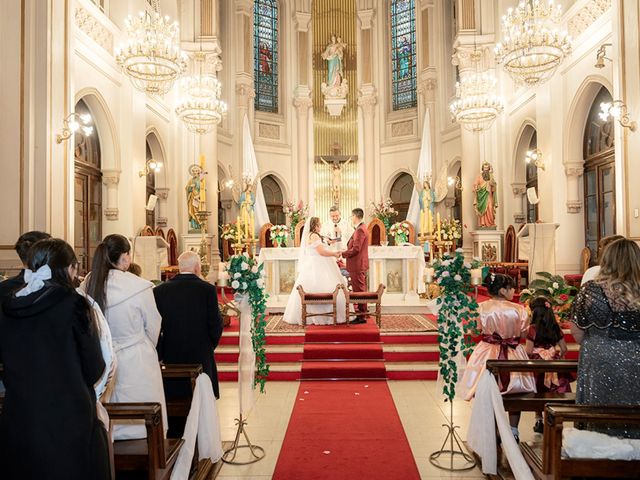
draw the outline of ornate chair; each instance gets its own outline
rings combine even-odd
[[[146,225],[141,229],[140,234],[140,236],[156,236],[156,234],[153,229],[153,228],[147,225]]]
[[[414,225],[409,221],[405,219],[404,224],[405,222],[408,226],[409,232],[408,238],[408,242],[412,244],[416,244],[416,234]]]
[[[301,243],[302,236],[304,232],[304,226],[305,222],[301,221],[296,225],[295,229],[294,238],[294,245],[295,247],[299,247]]]
[[[259,238],[259,244],[260,248],[269,248],[273,247],[273,243],[270,237],[270,228],[274,225],[270,223],[265,223],[262,227],[260,231]]]
[[[170,266],[175,266],[179,264],[177,260],[178,256],[178,243],[177,236],[174,230],[170,228],[167,233],[166,241],[169,245],[169,254],[168,258]]]
[[[155,235],[162,238],[166,240],[166,237],[164,232],[162,228],[158,227],[156,230]]]
[[[367,228],[369,235],[369,245],[374,246],[381,246],[382,242],[387,242],[387,235],[385,226],[383,222],[377,218],[373,218],[369,223]]]
[[[509,225],[506,231],[504,239],[504,252],[503,256],[504,258],[504,262],[512,263],[516,261],[517,252],[516,251],[516,234],[515,229],[513,225]]]

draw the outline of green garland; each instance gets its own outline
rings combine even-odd
[[[237,295],[247,295],[252,312],[252,320],[251,331],[253,348],[256,355],[256,368],[254,386],[260,384],[260,392],[264,394],[264,388],[269,372],[269,365],[267,364],[265,347],[266,343],[266,325],[265,314],[268,295],[264,291],[264,279],[263,264],[258,264],[257,260],[244,254],[232,256],[229,260],[227,266],[232,288]]]
[[[470,268],[479,268],[479,262],[475,260],[471,263],[465,262],[462,249],[458,249],[454,255],[445,253],[443,258],[434,263],[435,277],[442,291],[436,302],[439,307],[438,324],[439,358],[439,369],[443,384],[443,393],[448,401],[452,401],[455,396],[455,389],[458,378],[457,365],[455,360],[459,353],[468,356],[474,346],[473,337],[479,333],[476,322],[478,306],[476,299],[471,295],[472,289],[470,282]]]

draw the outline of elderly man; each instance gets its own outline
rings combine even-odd
[[[169,281],[162,284],[153,290],[158,310],[162,317],[161,337],[158,344],[159,359],[167,364],[192,363],[202,364],[203,370],[211,379],[215,396],[219,399],[219,390],[214,353],[222,333],[223,326],[218,307],[216,288],[200,278],[201,272],[200,258],[196,253],[188,251],[181,254],[178,259],[180,273]],[[173,394],[167,387],[167,398]]]

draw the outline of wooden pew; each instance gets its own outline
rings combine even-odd
[[[558,479],[566,477],[633,478],[640,478],[640,461],[568,458],[561,455],[562,445],[563,424],[569,422],[584,422],[605,424],[624,423],[640,428],[640,411],[637,406],[602,406],[582,405],[548,404],[545,408],[545,419],[543,439],[542,445],[526,443],[521,444],[521,449],[524,457],[536,478],[545,480]]]
[[[161,364],[162,379],[165,384],[165,395],[167,392],[167,383],[178,382],[190,385],[190,389],[184,388],[184,396],[172,398],[166,400],[167,412],[168,417],[178,417],[186,419],[190,409],[197,378],[203,371],[202,365],[198,364]]]

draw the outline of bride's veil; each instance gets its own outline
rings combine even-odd
[[[300,247],[298,258],[298,271],[300,272],[309,258],[307,251],[309,232],[310,221],[314,213],[309,213],[307,216],[302,233],[302,237],[300,243]]]

